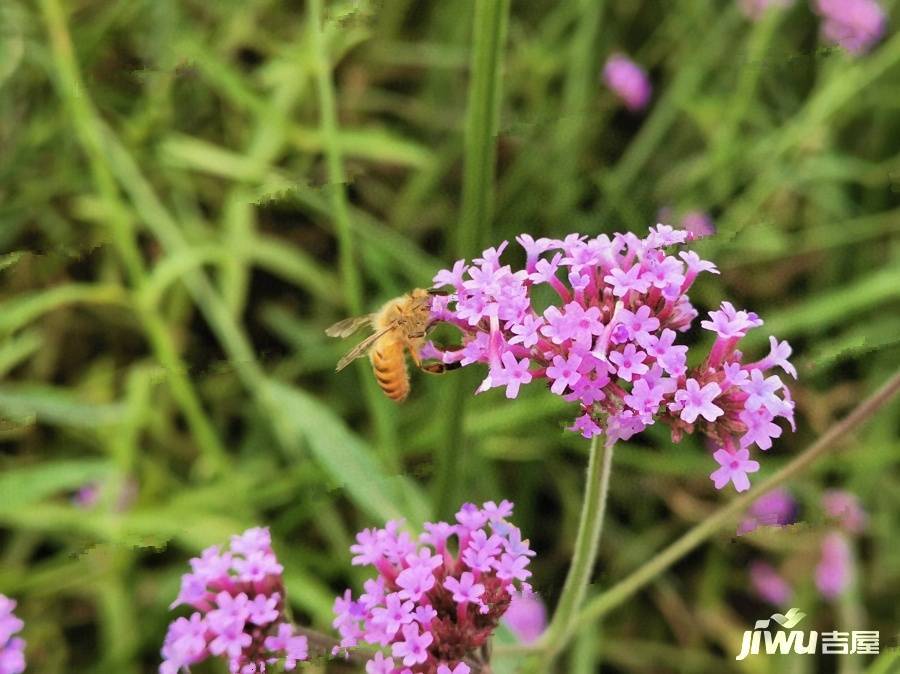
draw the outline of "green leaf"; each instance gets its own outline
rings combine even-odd
[[[113,471],[109,461],[85,459],[68,461],[47,461],[36,465],[7,469],[0,476],[0,513],[5,513],[36,503],[49,496],[68,490],[74,490],[90,482],[104,479]]]
[[[102,427],[112,426],[122,422],[127,412],[126,406],[120,403],[93,403],[79,400],[70,390],[41,385],[0,386],[0,413],[24,422],[34,420],[47,424],[92,430]]]
[[[123,304],[126,298],[125,293],[121,287],[113,285],[70,284],[58,286],[19,296],[0,303],[0,335],[8,334],[46,313],[68,304],[77,303]]]
[[[279,418],[272,420],[287,434],[303,437],[314,459],[335,482],[345,489],[348,495],[359,507],[380,520],[385,520],[403,517],[414,527],[428,518],[428,506],[418,486],[402,475],[390,476],[384,472],[373,451],[344,425],[343,421],[324,405],[305,393],[273,380],[267,380],[265,395],[273,408],[281,411]]]

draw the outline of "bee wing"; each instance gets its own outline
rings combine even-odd
[[[345,356],[341,358],[336,367],[336,371],[342,370],[352,361],[366,354],[370,347],[380,338],[395,327],[393,324],[383,329],[374,333],[366,338],[358,344],[350,351]]]
[[[334,324],[325,330],[326,335],[333,337],[344,338],[352,334],[362,327],[371,324],[372,320],[372,314],[363,316],[353,317],[342,320]]]

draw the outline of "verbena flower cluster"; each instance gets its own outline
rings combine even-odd
[[[698,315],[686,294],[701,272],[718,273],[714,265],[691,251],[666,252],[688,241],[689,233],[658,224],[644,239],[632,233],[588,237],[572,233],[563,240],[517,236],[526,258],[523,270],[500,262],[508,242],[487,250],[470,265],[462,259],[433,277],[436,287],[452,287],[451,294],[434,296],[432,311],[436,319],[453,324],[463,332],[462,348],[441,350],[430,343],[424,355],[465,366],[483,362],[490,368],[478,391],[505,386],[507,398],[517,398],[521,386],[542,379],[553,393],[580,405],[581,413],[570,428],[589,438],[605,432],[607,445],[632,436],[659,420],[669,425],[676,443],[684,433],[702,432],[715,443],[714,457],[720,467],[710,476],[718,490],[731,482],[738,491],[749,489],[748,473],[757,471],[760,465],[749,457],[752,445],[766,451],[783,431],[774,421],[785,418],[793,428],[793,402],[781,378],[768,372],[777,366],[796,378],[796,371],[789,361],[791,346],[770,336],[770,353],[760,360],[746,362],[738,344],[748,331],[763,324],[755,313],[739,310],[726,301],[700,325],[717,336],[699,366],[688,368],[688,347],[677,343],[678,334],[689,329]],[[537,295],[546,288],[558,299],[543,308]]]
[[[23,639],[14,635],[21,631],[25,623],[15,615],[16,602],[0,593],[0,674],[21,674],[25,669],[25,659],[24,655],[25,643]]]
[[[851,539],[865,530],[867,515],[855,495],[842,490],[829,490],[822,495],[821,504],[825,517],[830,525],[822,536],[815,538],[819,559],[812,575],[816,589],[824,599],[832,600],[844,593],[849,586],[853,575],[853,559]],[[762,526],[784,526],[797,521],[797,503],[787,490],[779,489],[763,496],[752,504],[747,516],[738,530],[739,535],[748,533]],[[794,592],[792,584],[781,570],[768,561],[760,559],[752,561],[749,570],[750,584],[756,594],[762,599],[776,606],[785,606],[791,599]],[[802,550],[796,557],[781,565],[782,569],[803,569],[803,561],[816,554]]]
[[[529,559],[534,554],[518,528],[507,522],[513,511],[513,503],[504,500],[499,504],[487,502],[480,508],[472,504],[462,505],[453,524],[445,522],[426,523],[418,542],[395,521],[388,522],[384,529],[367,529],[357,534],[357,543],[351,547],[353,565],[370,565],[378,574],[364,584],[364,594],[354,599],[350,590],[336,600],[334,626],[341,636],[339,651],[354,647],[362,642],[381,647],[367,663],[365,672],[373,674],[466,674],[471,670],[467,660],[477,659],[477,651],[485,644],[518,591],[531,591],[527,583]]]
[[[646,107],[652,97],[652,86],[646,72],[636,63],[622,54],[613,54],[607,61],[603,69],[603,81],[622,101],[629,110],[638,111]]]
[[[193,572],[183,575],[180,593],[171,608],[184,604],[196,609],[188,618],[180,617],[170,624],[162,649],[163,662],[159,669],[160,674],[174,674],[211,656],[226,658],[232,674],[263,674],[280,661],[286,671],[294,670],[297,662],[308,658],[307,637],[297,634],[285,615],[285,599],[282,575],[283,568],[272,551],[270,534],[267,528],[253,528],[231,538],[229,550],[223,552],[218,545],[205,549],[199,557],[189,560]]]
[[[838,44],[852,54],[858,55],[868,51],[885,33],[887,21],[885,12],[876,0],[815,0],[815,10],[823,17],[822,34],[828,41]]]

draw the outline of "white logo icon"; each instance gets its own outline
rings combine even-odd
[[[758,655],[762,644],[766,655],[795,653],[800,654],[814,654],[818,652],[817,647],[821,643],[821,654],[879,654],[879,631],[826,632],[820,633],[813,631],[791,630],[802,621],[806,614],[795,608],[791,608],[785,614],[775,613],[770,618],[756,621],[753,630],[744,631],[740,653],[734,659],[743,660],[749,655]]]

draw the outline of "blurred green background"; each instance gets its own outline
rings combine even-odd
[[[702,313],[728,298],[767,320],[745,345],[764,354],[769,333],[791,340],[801,379],[792,385],[800,425],[762,458],[761,477],[770,474],[888,377],[900,360],[900,41],[892,32],[868,55],[854,59],[818,39],[818,20],[805,2],[751,24],[730,0],[502,2],[334,1],[2,0],[0,18],[0,591],[20,600],[31,673],[155,672],[172,601],[190,556],[250,525],[271,525],[297,619],[327,631],[334,593],[362,585],[347,549],[356,530],[401,515],[413,522],[450,514],[462,500],[512,499],[516,521],[539,554],[533,564],[535,585],[551,606],[564,579],[574,540],[587,446],[579,436],[562,431],[574,410],[536,385],[510,403],[499,389],[473,398],[479,374],[413,375],[413,396],[401,407],[382,397],[364,365],[334,374],[334,363],[351,345],[324,337],[326,325],[428,283],[436,270],[522,232],[553,236],[647,229],[662,208],[711,212],[719,233],[697,247],[724,272],[699,282],[691,296]],[[729,530],[692,554],[572,645],[559,668],[567,672],[897,672],[900,502],[897,401],[793,485],[806,526],[736,539]],[[663,428],[654,428],[617,448],[609,514],[594,580],[605,588],[733,495],[712,489],[710,453],[693,437],[674,447]],[[797,605],[809,614],[807,629],[881,629],[881,660],[792,656],[734,660],[743,630],[772,611],[748,589],[748,561],[788,554],[808,560],[796,569]],[[868,532],[855,542],[859,581],[840,602],[826,603],[812,591],[815,540],[824,526],[816,503],[827,485],[854,490],[872,516]],[[645,114],[626,114],[599,81],[602,64],[613,50],[624,50],[649,69],[655,98]],[[97,487],[95,503],[74,497],[84,486]],[[884,2],[896,25],[898,2]]]

